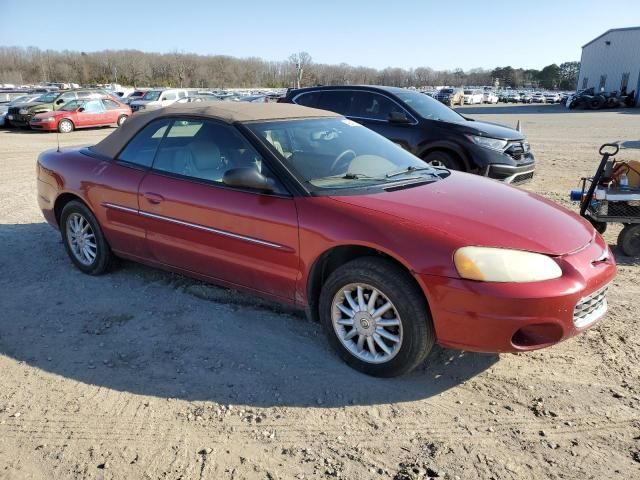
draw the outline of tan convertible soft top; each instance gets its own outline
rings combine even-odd
[[[198,102],[172,105],[164,108],[138,113],[129,118],[121,127],[91,148],[96,153],[114,158],[122,149],[143,127],[156,118],[184,115],[206,117],[228,123],[258,121],[321,117],[337,117],[337,113],[292,104],[280,103],[266,103],[232,102],[221,101],[206,103]]]

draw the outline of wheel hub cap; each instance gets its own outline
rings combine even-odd
[[[350,284],[338,291],[334,297],[332,308],[332,318],[334,330],[343,346],[353,355],[363,361],[370,363],[383,363],[392,359],[398,352],[402,344],[402,323],[396,308],[383,292],[367,284]]]
[[[90,224],[85,217],[78,213],[73,213],[67,219],[66,232],[67,240],[70,249],[75,258],[84,265],[90,265],[95,261],[97,254],[97,246],[95,236]]]

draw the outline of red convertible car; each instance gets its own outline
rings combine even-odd
[[[95,146],[43,152],[38,158],[38,203],[47,221],[60,230],[70,260],[84,273],[95,275],[106,271],[115,255],[300,306],[323,323],[330,343],[349,365],[368,374],[387,377],[406,373],[424,361],[435,341],[446,347],[475,351],[520,352],[549,346],[592,327],[607,311],[606,292],[617,270],[609,248],[589,223],[575,214],[532,193],[477,176],[431,167],[380,135],[337,114],[294,105],[220,102],[183,104],[136,115]]]
[[[112,125],[121,126],[131,115],[131,110],[129,106],[119,102],[112,98],[103,98],[101,99],[83,99],[73,100],[67,103],[58,110],[37,114],[30,119],[30,128],[37,130],[58,131],[62,133],[68,133],[77,128],[105,126]]]

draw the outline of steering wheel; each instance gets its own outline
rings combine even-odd
[[[355,151],[351,149],[347,149],[337,156],[333,163],[332,163],[330,171],[334,172],[336,168],[340,163],[342,161],[343,161],[346,156],[346,155],[350,154],[354,157],[353,158],[357,157],[357,155]]]

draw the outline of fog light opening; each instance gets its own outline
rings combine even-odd
[[[554,323],[538,324],[528,325],[517,330],[512,337],[512,345],[518,348],[526,349],[539,348],[557,343],[562,339],[563,331],[561,327]]]

